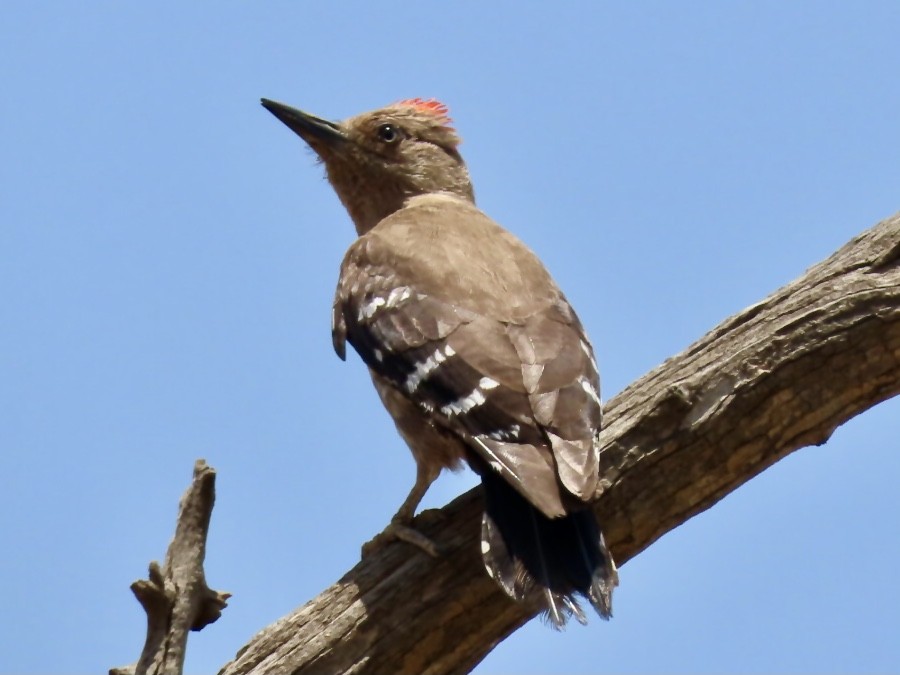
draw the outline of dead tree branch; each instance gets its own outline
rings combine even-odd
[[[167,551],[164,566],[153,560],[149,566],[149,579],[135,581],[130,587],[147,614],[147,635],[142,653],[136,664],[110,670],[110,675],[181,675],[183,667],[189,630],[198,631],[219,618],[231,594],[212,590],[207,586],[203,567],[208,530],[215,499],[215,471],[202,460],[198,460],[194,466],[192,482],[180,502],[175,535]]]
[[[617,561],[624,563],[671,530],[796,449],[825,442],[840,424],[900,391],[900,216],[894,216],[852,240],[828,259],[767,298],[722,323],[697,342],[646,375],[608,402],[603,435],[603,481],[595,508]],[[424,513],[417,525],[448,551],[438,560],[400,543],[360,563],[315,599],[258,633],[222,671],[221,675],[324,673],[466,673],[494,646],[531,617],[530,611],[508,600],[484,572],[477,543],[481,509],[479,492],[473,489],[437,513]]]

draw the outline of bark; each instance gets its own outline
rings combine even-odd
[[[148,623],[145,644],[139,659],[135,664],[110,670],[110,675],[178,675],[182,673],[189,630],[198,631],[219,618],[231,594],[212,590],[206,584],[203,566],[208,529],[215,498],[215,471],[202,460],[195,462],[192,482],[180,502],[175,536],[168,549],[163,567],[153,560],[149,566],[149,579],[135,581],[131,586],[132,591],[145,610]]]
[[[900,391],[900,216],[894,216],[852,240],[835,254],[774,294],[722,323],[682,353],[666,361],[611,400],[605,408],[606,426],[602,434],[602,481],[595,508],[617,562],[624,563],[662,536],[796,449],[825,442],[840,424]],[[317,598],[258,633],[220,673],[224,675],[316,673],[465,673],[472,669],[497,643],[532,617],[532,609],[512,603],[484,573],[478,544],[481,510],[480,491],[472,490],[437,512],[426,512],[417,519],[417,526],[446,550],[438,560],[400,542],[361,562]]]

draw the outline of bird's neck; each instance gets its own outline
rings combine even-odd
[[[358,235],[362,236],[368,232],[380,222],[397,211],[412,205],[424,199],[447,197],[464,200],[474,205],[474,196],[470,188],[459,195],[456,191],[439,191],[424,193],[408,194],[398,193],[393,195],[382,193],[377,201],[366,199],[353,200],[344,204],[355,226]]]

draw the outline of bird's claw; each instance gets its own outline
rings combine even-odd
[[[417,530],[410,526],[393,520],[385,529],[371,540],[363,545],[361,553],[363,558],[375,553],[388,544],[398,540],[408,543],[420,549],[431,556],[436,558],[441,556],[440,547],[433,541]]]

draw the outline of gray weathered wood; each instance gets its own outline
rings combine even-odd
[[[208,530],[215,497],[215,471],[202,460],[198,460],[194,466],[192,482],[180,502],[175,535],[167,551],[164,564],[160,566],[156,561],[150,562],[148,579],[135,581],[130,587],[147,614],[148,626],[144,648],[137,663],[109,670],[111,675],[178,675],[182,673],[189,630],[198,631],[218,619],[227,603],[230,593],[214,591],[207,586],[203,566]]]
[[[685,351],[660,365],[610,401],[605,410],[606,427],[603,433],[603,479],[596,507],[615,558],[623,564],[668,532],[799,447],[824,443],[838,425],[900,391],[900,217],[895,216],[868,230],[795,281],[716,327]],[[317,673],[466,673],[506,636],[531,618],[531,611],[506,599],[484,572],[477,544],[481,510],[479,492],[473,489],[438,512],[427,512],[416,519],[419,527],[448,551],[436,560],[405,544],[396,544],[357,565],[321,595],[257,634],[222,671],[222,675]]]

